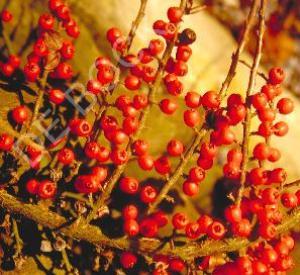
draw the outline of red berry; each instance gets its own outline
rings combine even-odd
[[[238,163],[230,162],[232,163],[228,163],[223,166],[223,172],[225,177],[232,179],[239,179],[241,171],[240,170],[240,164]]]
[[[177,229],[184,229],[189,222],[189,221],[186,215],[182,213],[175,213],[177,214],[173,215],[172,222],[174,228]]]
[[[60,150],[57,156],[59,162],[60,162],[65,165],[69,165],[74,161],[75,157],[73,150],[68,148],[64,148]]]
[[[17,107],[12,110],[12,117],[15,122],[19,124],[23,124],[28,118],[29,117],[28,110],[26,106],[25,106],[22,105]]]
[[[178,108],[178,104],[176,102],[169,99],[163,99],[160,103],[159,105],[162,112],[164,112],[166,114],[170,115],[174,113],[177,109]]]
[[[185,103],[187,107],[191,108],[195,108],[199,107],[200,103],[200,100],[201,98],[199,94],[195,92],[188,92],[185,96]]]
[[[185,264],[181,259],[177,258],[173,258],[175,259],[170,259],[169,264],[169,269],[174,272],[178,272],[179,273],[183,271],[185,267]]]
[[[128,269],[130,269],[134,267],[137,262],[137,258],[133,253],[126,251],[124,253],[123,251],[120,258],[120,262],[123,268]]]
[[[49,100],[53,103],[57,105],[59,105],[63,103],[65,99],[65,95],[64,92],[59,89],[51,89],[49,92]]]
[[[280,151],[276,148],[270,148],[270,154],[268,158],[269,161],[274,162],[278,161],[281,157],[281,155]]]
[[[199,223],[200,227],[200,229],[201,233],[205,234],[207,233],[210,226],[213,222],[213,220],[210,216],[206,215],[202,215],[197,221]]]
[[[185,181],[183,184],[183,192],[188,196],[193,196],[197,194],[199,190],[199,185],[197,183],[188,181]]]
[[[160,210],[160,211],[157,212],[152,215],[153,218],[157,223],[159,227],[163,227],[168,224],[168,217],[164,212]]]
[[[4,76],[8,77],[12,76],[13,72],[14,74],[15,69],[13,65],[9,63],[2,63],[4,64],[0,64],[1,68],[0,66],[1,71]]]
[[[176,76],[181,76],[179,77],[185,76],[188,72],[188,67],[186,63],[184,61],[178,60],[178,61],[174,63],[173,72]]]
[[[142,109],[148,106],[148,99],[147,95],[143,94],[139,94],[141,95],[135,95],[133,99],[133,107],[137,109],[138,110]]]
[[[55,22],[54,18],[51,14],[45,13],[46,14],[42,14],[39,19],[39,26],[44,30],[49,30],[53,29],[54,23]]]
[[[147,203],[145,204],[151,203],[155,201],[157,195],[157,191],[154,187],[150,185],[145,185],[147,186],[143,186],[140,193],[140,198],[142,202]]]
[[[278,190],[274,188],[267,188],[262,191],[261,196],[263,203],[267,205],[272,204],[278,203],[277,202],[279,198],[280,194]]]
[[[276,228],[274,224],[273,223],[265,222],[266,223],[262,223],[259,227],[259,234],[262,238],[267,239],[273,239],[275,237],[276,233]]]
[[[39,182],[37,180],[33,179],[32,179],[28,181],[27,180],[26,187],[27,192],[34,195],[38,193],[38,188]]]
[[[208,228],[207,233],[209,237],[215,239],[215,240],[223,238],[226,232],[226,230],[223,224],[217,221],[214,221]]]
[[[155,220],[151,218],[145,218],[145,219],[141,221],[140,226],[140,231],[142,235],[146,237],[151,238],[155,237],[158,231],[158,226]]]
[[[268,98],[265,93],[258,93],[254,94],[251,98],[251,102],[254,108],[258,110],[260,110],[266,108],[268,103]]]
[[[269,101],[272,100],[281,93],[280,89],[279,88],[275,86],[270,84],[268,84],[264,85],[261,89],[261,91],[264,95],[265,94]]]
[[[208,109],[214,109],[219,107],[220,103],[220,97],[217,92],[211,91],[207,91],[201,98],[201,103],[203,106],[204,107]]]
[[[125,164],[128,160],[128,154],[126,150],[124,149],[113,149],[110,156],[111,158],[111,159],[115,165],[120,165]]]
[[[209,170],[213,165],[213,160],[211,159],[205,159],[200,157],[202,156],[200,156],[197,161],[197,165],[203,169],[205,170]]]
[[[177,49],[176,55],[176,59],[179,60],[186,62],[189,60],[192,54],[192,49],[187,45],[179,45]]]
[[[135,219],[125,219],[124,223],[123,228],[124,233],[131,237],[134,236],[136,236],[139,232],[139,225]]]
[[[67,80],[68,79],[72,78],[73,74],[73,70],[70,64],[63,62],[56,67],[56,74],[59,79]]]
[[[281,195],[281,201],[284,207],[289,208],[295,208],[298,204],[298,199],[296,195],[292,193],[288,193],[286,192]]]
[[[294,104],[292,100],[288,98],[283,98],[278,101],[277,106],[278,109],[281,114],[287,114],[291,113],[294,109]]]
[[[241,95],[239,94],[234,93],[230,95],[227,99],[227,106],[231,108],[238,105],[243,105],[244,103],[244,101]]]
[[[192,180],[190,181],[198,183],[204,180],[205,176],[205,170],[200,167],[193,167],[195,168],[191,168],[189,172],[189,180]]]
[[[20,66],[21,62],[21,60],[19,56],[15,55],[9,55],[8,63],[14,67],[14,68],[18,68]]]
[[[40,73],[40,68],[38,64],[34,62],[30,62],[26,64],[24,68],[24,73],[28,81],[33,82],[37,79]]]
[[[154,162],[155,171],[156,169],[157,173],[164,175],[169,173],[171,169],[171,164],[169,160],[166,156],[163,156],[159,158]]]
[[[200,115],[198,111],[194,109],[189,109],[184,112],[184,120],[185,124],[189,127],[195,127],[199,125],[201,121],[201,119]]]
[[[138,209],[135,205],[131,204],[130,204],[126,206],[125,206],[122,211],[122,215],[125,220],[132,219],[136,219],[138,215]]]
[[[153,30],[154,30],[156,34],[161,35],[162,35],[162,33],[166,24],[163,20],[158,20],[154,22],[153,26]]]
[[[148,50],[149,49],[151,55],[155,56],[159,54],[163,51],[164,47],[164,44],[162,40],[158,39],[154,39],[149,42]]]
[[[270,173],[269,178],[272,183],[276,183],[280,184],[284,183],[287,177],[287,175],[286,171],[282,168],[277,168],[273,170]]]
[[[225,216],[226,220],[232,223],[236,222],[240,222],[242,219],[242,212],[240,207],[236,205],[231,205],[225,209]]]
[[[251,183],[255,185],[264,185],[268,183],[268,175],[266,170],[260,167],[256,168],[254,168],[250,171],[249,176]]]
[[[43,180],[45,181],[40,182],[38,186],[38,190],[37,192],[39,197],[43,199],[46,199],[53,198],[56,193],[57,187],[55,183],[51,181],[47,180]]]
[[[289,129],[288,124],[283,121],[279,121],[281,122],[278,122],[273,126],[274,134],[278,136],[283,136],[287,134]]]
[[[255,259],[252,263],[253,274],[257,275],[261,275],[266,274],[267,270],[268,272],[268,268],[262,261],[256,260]]]
[[[233,223],[232,227],[232,231],[235,236],[244,237],[248,237],[250,235],[251,231],[251,225],[249,220],[247,219],[242,219],[241,221]]]
[[[227,112],[227,114],[230,120],[230,124],[233,125],[235,125],[244,120],[246,116],[246,107],[242,104],[238,104],[240,105],[235,105],[234,107],[230,107]]]
[[[232,149],[228,151],[227,156],[227,161],[231,163],[235,163],[240,164],[242,160],[242,155],[243,157],[241,150],[239,149]]]
[[[166,40],[170,40],[174,39],[175,35],[176,35],[177,29],[176,25],[172,23],[166,23],[164,26],[164,28],[161,33],[161,34]]]
[[[132,150],[135,155],[142,156],[146,154],[149,148],[149,143],[147,141],[143,140],[137,140],[133,143],[132,148]]]
[[[254,158],[255,158],[262,161],[268,159],[270,155],[270,150],[269,146],[265,143],[261,142],[256,145],[253,151],[253,154]]]
[[[260,121],[265,122],[271,122],[275,119],[276,113],[275,115],[275,111],[270,108],[264,108],[266,109],[262,109],[258,110],[258,119],[259,117]]]
[[[276,67],[272,68],[269,72],[269,82],[273,85],[281,84],[284,80],[285,76],[285,74],[282,68],[278,67]]]
[[[187,224],[185,228],[185,233],[187,237],[191,239],[195,239],[199,237],[201,233],[200,229],[200,225],[196,222],[191,222]]]
[[[14,142],[14,138],[9,135],[4,133],[0,135],[0,150],[5,151],[10,151],[12,149]]]
[[[100,93],[102,90],[102,85],[98,80],[92,79],[88,81],[87,86],[87,91],[91,93],[96,95]]]
[[[117,40],[121,37],[122,37],[122,33],[118,28],[112,27],[114,28],[111,28],[107,31],[106,36],[107,40],[112,44],[114,44],[116,41]]]
[[[128,75],[125,79],[125,83],[124,83],[126,88],[130,90],[138,90],[140,88],[141,84],[141,82],[139,78],[133,75]]]
[[[9,22],[13,19],[13,15],[7,10],[3,10],[1,13],[1,20],[4,22]]]
[[[167,12],[168,18],[171,21],[169,22],[177,23],[181,21],[183,14],[183,10],[181,8],[177,7],[170,7]]]
[[[276,251],[272,248],[266,248],[264,249],[263,249],[261,257],[262,262],[263,262],[267,265],[271,265],[275,263],[277,261],[278,257],[278,255]]]
[[[92,168],[91,173],[92,175],[96,177],[96,179],[98,182],[102,182],[106,179],[108,174],[108,170],[107,167],[101,166],[96,166]]]
[[[148,155],[143,155],[138,157],[138,163],[141,169],[145,170],[149,171],[147,170],[152,170],[152,169],[154,165],[154,160],[152,156]]]
[[[168,145],[167,146],[167,151],[170,156],[175,156],[173,157],[179,156],[183,153],[184,149],[184,147],[181,141],[173,139],[174,140],[169,141]]]
[[[72,59],[74,57],[75,49],[74,44],[73,46],[72,42],[68,41],[64,41],[62,47],[60,51],[62,55],[63,58],[68,59]]]
[[[139,187],[139,183],[137,179],[132,177],[123,177],[120,181],[120,188],[122,192],[129,194],[136,194],[138,191]]]

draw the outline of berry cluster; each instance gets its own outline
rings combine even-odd
[[[225,103],[223,93],[211,90],[201,94],[195,91],[185,91],[182,78],[188,74],[188,62],[192,55],[191,44],[197,39],[194,31],[188,28],[181,30],[181,24],[187,9],[183,7],[170,7],[167,12],[168,21],[156,20],[152,27],[157,36],[134,54],[130,50],[133,37],[127,37],[116,27],[110,28],[106,34],[107,41],[119,57],[116,64],[107,56],[99,56],[95,61],[96,74],[85,83],[87,92],[98,100],[94,117],[75,112],[66,122],[70,134],[45,146],[52,158],[47,167],[49,171],[42,170],[43,151],[30,144],[22,148],[30,160],[30,179],[26,176],[25,189],[31,198],[53,201],[57,210],[71,216],[74,212],[68,211],[62,206],[65,198],[61,194],[65,191],[85,204],[87,215],[88,222],[101,216],[96,214],[105,207],[121,212],[120,234],[126,235],[126,242],[138,239],[150,241],[160,239],[163,248],[161,233],[169,227],[173,233],[168,239],[172,246],[182,236],[192,243],[207,239],[213,244],[227,237],[259,240],[252,243],[241,253],[233,253],[223,256],[220,264],[214,261],[215,255],[194,258],[192,264],[196,269],[215,274],[273,274],[282,275],[293,268],[294,264],[290,254],[294,247],[294,239],[288,235],[277,236],[277,227],[283,220],[285,214],[300,205],[300,191],[293,193],[285,188],[287,173],[282,167],[269,167],[281,158],[280,150],[270,145],[271,136],[282,137],[288,133],[288,125],[284,120],[276,121],[277,115],[287,115],[294,110],[292,99],[282,97],[282,84],[286,75],[280,67],[270,69],[266,83],[259,92],[245,96],[235,93],[228,96]],[[11,54],[0,65],[0,72],[7,81],[14,81],[16,73],[22,73],[24,86],[33,81],[39,89],[47,92],[46,99],[57,112],[65,112],[65,87],[74,75],[72,66],[68,62],[74,57],[75,49],[72,39],[79,37],[79,29],[67,5],[61,0],[48,0],[49,12],[39,16],[37,38],[28,57],[23,70],[20,69],[21,57]],[[206,174],[213,166],[220,152],[226,150],[227,158],[223,166],[223,177],[234,185],[230,195],[232,202],[219,217],[202,213],[197,220],[190,219],[185,211],[158,209],[159,204],[165,197],[164,187],[172,186],[172,181],[183,178],[181,196],[192,197],[199,193],[200,183],[204,184]],[[141,137],[140,133],[150,108],[158,108],[164,114],[171,116],[177,111],[180,101],[179,97],[184,97],[185,108],[182,119],[185,127],[194,129],[196,140],[202,130],[207,135],[195,145],[195,150],[176,138],[169,139],[165,146],[165,152],[155,155],[150,150],[151,143]],[[152,256],[150,266],[153,275],[182,273],[191,263],[184,260],[184,255],[162,255],[158,249]],[[17,130],[25,132],[31,127],[30,123],[31,112],[30,105],[23,104],[11,109],[9,116]],[[123,172],[128,161],[134,161],[144,173],[154,174],[165,182],[161,188],[149,178],[145,183],[136,177]],[[120,254],[119,264],[126,270],[136,268],[142,255],[127,250]],[[0,149],[4,156],[14,153],[14,137],[4,132],[0,137]],[[9,23],[14,16],[5,9],[1,14],[1,23]],[[160,100],[156,102],[155,92],[162,81],[165,91]],[[249,140],[253,134],[261,140],[249,150]],[[260,122],[256,132],[250,128],[250,121],[255,118]],[[244,134],[243,139],[240,143],[236,131],[242,127]],[[36,104],[32,116],[33,121],[40,108]],[[121,207],[114,199],[121,194],[122,199]],[[188,161],[193,165],[188,169],[184,166]],[[196,156],[194,163],[186,156]],[[72,92],[75,102],[77,94]]]

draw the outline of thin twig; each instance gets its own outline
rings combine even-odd
[[[239,41],[238,46],[236,50],[232,55],[232,60],[228,73],[224,82],[223,83],[220,91],[220,95],[223,97],[225,96],[230,85],[233,79],[236,74],[236,69],[242,52],[243,52],[249,38],[249,35],[252,28],[255,22],[255,17],[257,12],[259,1],[260,0],[254,0],[250,11],[246,21],[244,29]]]
[[[261,4],[259,14],[259,18],[258,37],[255,55],[250,73],[247,91],[246,92],[247,105],[246,116],[243,128],[242,156],[243,155],[241,166],[240,187],[237,197],[237,204],[240,204],[243,194],[245,187],[247,171],[247,167],[249,156],[248,156],[250,133],[251,135],[251,106],[249,100],[249,98],[254,88],[259,65],[261,60],[263,41],[263,37],[265,29],[265,16],[266,0],[261,0]]]
[[[15,238],[16,246],[16,255],[20,255],[22,251],[23,242],[19,234],[18,226],[16,221],[13,217],[12,219],[13,233]]]
[[[36,100],[32,116],[26,132],[30,132],[33,126],[33,125],[37,119],[39,114],[39,111],[43,102],[43,98],[45,93],[46,84],[47,84],[48,75],[48,71],[44,71],[42,77],[41,76],[40,87],[38,92],[38,96]]]
[[[268,77],[262,72],[257,72],[257,76],[258,75],[265,80],[268,81]],[[248,68],[251,69],[251,65],[249,64],[244,60],[239,60],[240,63],[244,65]]]
[[[128,33],[127,44],[128,45],[127,48],[126,53],[128,53],[130,51],[132,44],[134,38],[136,34],[136,32],[139,26],[145,15],[145,11],[147,4],[148,0],[140,0],[140,5],[138,13],[136,18],[132,23],[132,25],[129,34]]]
[[[14,50],[14,49],[8,34],[7,33],[4,27],[4,24],[2,24],[2,36],[6,47],[9,54],[12,55],[15,53]]]

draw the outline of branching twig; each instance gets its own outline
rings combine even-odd
[[[265,12],[266,0],[261,0],[261,5],[259,15],[259,24],[257,45],[255,55],[250,73],[249,81],[247,90],[246,95],[246,99],[249,99],[250,96],[254,88],[259,65],[261,59],[263,42],[263,38],[265,27]],[[247,171],[247,165],[249,157],[248,156],[250,133],[251,135],[251,109],[250,111],[251,106],[249,100],[248,100],[247,105],[246,117],[243,128],[242,156],[243,155],[241,166],[240,187],[237,198],[238,205],[241,201],[245,187]]]
[[[188,162],[190,160],[199,144],[206,133],[206,129],[202,131],[198,132],[195,136],[193,141],[190,147],[188,148],[179,164],[177,166],[171,178],[165,183],[163,187],[160,191],[154,203],[150,205],[149,209],[148,210],[148,214],[151,214],[157,207],[163,199],[164,199],[171,188],[179,179],[182,175],[184,171],[184,169]]]
[[[104,185],[104,190],[96,202],[93,208],[85,221],[89,222],[94,219],[97,212],[106,202],[110,195],[116,183],[124,171],[127,164],[123,164],[118,166],[114,171],[112,175]],[[155,101],[155,95],[159,87],[166,63],[171,55],[172,51],[174,47],[177,36],[172,42],[168,44],[166,48],[158,69],[157,72],[157,76],[154,82],[149,91],[148,98],[150,102]],[[127,151],[130,155],[130,149],[133,142],[139,137],[141,132],[145,125],[146,120],[150,110],[151,105],[149,105],[141,112],[139,120],[139,128],[127,145]],[[186,5],[186,0],[181,0],[180,6],[183,10]]]
[[[255,0],[253,3],[246,22],[245,27],[238,44],[237,48],[235,52],[232,56],[232,61],[225,80],[223,83],[219,92],[221,98],[224,98],[229,87],[236,73],[236,71],[240,57],[246,45],[249,33],[255,21],[255,17],[258,6],[258,0]],[[174,173],[171,177],[169,181],[164,185],[154,203],[150,207],[148,213],[152,213],[164,198],[170,189],[178,180],[184,171],[185,167],[189,160],[193,155],[195,149],[210,131],[204,128],[197,133],[193,139],[193,141],[189,148],[187,148],[184,158],[180,162],[177,167]]]
[[[60,228],[60,232],[66,236],[78,240],[83,240],[96,245],[101,245],[124,250],[134,249],[135,250],[142,254],[150,255],[157,250],[157,248],[161,246],[161,242],[159,239],[151,238],[140,238],[136,240],[129,240],[124,238],[114,239],[105,236],[98,227],[86,224],[82,222],[77,224],[72,224],[68,227],[60,227],[67,222],[65,218],[47,209],[40,206],[22,202],[10,195],[6,191],[2,190],[0,192],[0,202],[1,206],[14,213],[17,213],[26,217],[45,227],[52,229]],[[168,242],[160,251],[161,254],[172,255],[179,257],[186,261],[193,260],[197,257],[209,255],[213,255],[217,253],[233,252],[250,245],[252,242],[245,238],[228,238],[220,241],[210,240],[206,240],[202,242],[192,241],[180,246],[176,245],[173,249]],[[281,234],[290,230],[300,223],[300,208],[297,208],[283,220],[281,224],[277,226],[277,234]]]

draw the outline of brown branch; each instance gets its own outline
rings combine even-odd
[[[159,253],[179,257],[186,261],[190,261],[198,257],[219,253],[232,252],[251,245],[251,242],[245,238],[229,238],[219,241],[211,240],[207,240],[200,242],[194,241],[186,243],[181,246],[177,245],[173,249],[168,242],[160,249],[162,243],[159,239],[149,238],[140,238],[133,240],[123,238],[113,239],[104,235],[99,228],[82,222],[74,223],[67,227],[62,227],[68,222],[65,218],[41,206],[22,202],[10,195],[4,190],[0,190],[0,205],[10,211],[28,218],[45,227],[55,230],[59,229],[60,232],[66,236],[78,240],[82,240],[97,245],[101,245],[124,250],[134,250],[142,254],[151,255],[159,250]],[[300,208],[297,208],[283,220],[281,224],[277,226],[277,235],[289,231],[300,223]]]
[[[126,163],[118,166],[114,171],[110,178],[106,182],[103,187],[104,191],[99,197],[97,201],[96,201],[92,210],[85,221],[89,222],[94,219],[98,210],[105,204],[111,193],[116,183],[121,176],[125,169]],[[169,58],[175,45],[175,40],[176,42],[177,34],[172,42],[168,44],[165,50],[157,71],[157,76],[153,84],[150,88],[148,95],[149,102],[155,102],[155,95],[159,87],[163,75],[164,69]],[[130,149],[133,142],[140,136],[141,132],[145,126],[146,119],[150,111],[151,105],[149,105],[144,109],[142,110],[140,115],[139,122],[140,125],[139,128],[128,143],[126,147],[128,155],[130,153]],[[180,5],[181,9],[185,9],[186,4],[186,0],[181,0]]]
[[[130,51],[132,44],[134,38],[136,34],[136,32],[141,22],[145,15],[145,11],[147,4],[148,0],[140,0],[140,5],[138,13],[136,18],[132,23],[132,25],[130,31],[128,35],[127,42],[127,49],[126,53],[128,53]]]
[[[293,187],[299,187],[300,183],[300,179],[294,181],[283,185],[284,190],[285,189]]]
[[[249,146],[249,142],[251,131],[251,117],[252,119],[251,110],[251,106],[249,100],[249,98],[254,88],[259,65],[261,60],[263,41],[263,37],[265,29],[265,14],[266,0],[261,0],[261,5],[259,13],[259,18],[258,37],[255,55],[251,69],[250,74],[247,91],[246,92],[246,101],[247,106],[246,115],[245,121],[243,127],[243,133],[242,152],[243,156],[241,166],[241,171],[240,182],[241,186],[238,193],[237,200],[238,205],[241,201],[245,187],[247,171],[247,166],[249,158],[248,154]]]
[[[255,22],[255,17],[257,12],[259,1],[260,0],[254,0],[252,4],[252,6],[246,21],[244,29],[242,34],[238,43],[238,46],[236,50],[233,54],[232,57],[232,61],[227,75],[225,80],[222,85],[220,92],[220,94],[222,97],[226,96],[226,93],[233,79],[236,74],[236,68],[237,68],[241,53],[243,52],[246,45],[248,41],[250,32]]]

